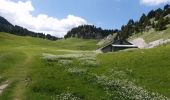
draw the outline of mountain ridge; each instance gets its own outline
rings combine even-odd
[[[47,35],[43,33],[39,33],[31,31],[27,29],[17,25],[12,25],[9,21],[4,18],[5,17],[0,16],[0,32],[5,32],[21,36],[28,36],[40,38],[51,40],[56,40],[60,39],[60,38],[53,36],[49,34],[47,34]]]

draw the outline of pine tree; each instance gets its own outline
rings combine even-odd
[[[167,26],[166,20],[162,17],[164,16],[161,16],[156,25],[155,28],[157,31],[165,30],[166,28],[166,24]]]
[[[147,16],[149,19],[154,18],[156,14],[154,10],[151,10],[148,14]]]
[[[170,8],[170,5],[168,4],[164,6],[164,11],[165,11]]]

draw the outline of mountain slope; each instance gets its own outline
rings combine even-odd
[[[54,36],[50,36],[52,35],[48,34],[47,35],[43,33],[39,33],[31,31],[30,31],[27,29],[17,25],[14,25],[14,26],[4,18],[0,16],[0,32],[5,32],[21,36],[28,36],[40,38],[45,39],[52,40],[56,40],[60,39]]]
[[[97,28],[96,26],[92,25],[81,25],[83,26],[79,26],[74,28],[67,32],[67,34],[63,37],[68,38],[73,37],[85,39],[102,39],[107,36],[111,34],[115,33],[119,30],[106,30],[105,28],[105,30],[101,28]]]
[[[34,47],[38,46],[37,47],[41,46],[48,49],[48,48],[51,49],[49,48],[58,49],[79,50],[95,50],[96,48],[96,46],[97,40],[89,40],[74,38],[65,39],[56,41],[52,41],[43,39],[37,38],[26,36],[26,37],[14,35],[12,34],[1,32],[0,33],[0,46],[8,46],[15,47],[19,46]]]
[[[170,40],[169,41],[170,37],[170,29],[169,24],[166,30],[158,31],[156,31],[152,29],[147,32],[139,33],[131,36],[131,38],[130,36],[128,40],[132,42],[133,44],[137,45],[142,48],[150,48],[164,44],[169,42]]]
[[[6,19],[0,16],[0,24],[11,26],[14,26],[6,20]]]

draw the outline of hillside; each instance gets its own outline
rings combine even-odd
[[[169,39],[170,37],[170,26],[167,26],[169,27],[165,30],[161,31],[156,31],[152,29],[147,32],[139,33],[134,35],[129,38],[129,40],[132,40],[136,38],[143,38],[146,42],[147,43],[160,39]]]
[[[111,34],[113,34],[117,32],[119,30],[113,30],[103,29],[99,27],[98,29],[96,26],[92,25],[82,25],[77,27],[76,27],[67,32],[67,34],[63,37],[68,38],[73,37],[77,38],[88,39],[99,39],[97,40],[102,39]]]
[[[0,24],[10,26],[14,26],[10,23],[4,18],[0,16]]]
[[[122,25],[121,29],[118,34],[118,39],[127,39],[135,34],[139,34],[142,33],[147,32],[152,29],[156,31],[160,31],[165,30],[167,29],[167,25],[170,24],[170,4],[169,6],[168,4],[163,7],[165,8],[160,8],[153,10],[152,10],[146,14],[144,12],[139,19],[140,20],[134,21],[133,19],[129,19],[129,20],[126,25]]]
[[[72,38],[55,41],[46,40],[37,38],[33,38],[28,36],[26,37],[13,35],[11,34],[0,32],[0,46],[9,46],[14,47],[21,46],[26,47],[24,46],[28,47],[28,48],[41,46],[47,49],[51,49],[50,48],[55,49],[59,49],[76,50],[95,50],[96,48],[96,46],[97,40],[89,40],[74,38]]]
[[[170,97],[170,92],[169,88],[170,76],[169,72],[170,68],[170,59],[169,55],[170,45],[168,44],[155,48],[146,50],[124,51],[114,53],[100,54],[94,51],[96,47],[95,47],[98,41],[94,40],[88,40],[72,38],[63,40],[55,41],[51,41],[47,40],[28,37],[16,36],[11,34],[5,33],[0,33],[0,88],[2,88],[3,86],[3,90],[0,89],[0,99],[3,100],[62,100],[66,98],[66,100],[106,100],[110,99],[123,100],[141,100],[145,99],[150,100],[150,99],[159,100],[168,100]]]
[[[152,48],[170,42],[170,5],[166,4],[163,9],[161,8],[155,9],[157,10],[152,10],[146,14],[143,13],[139,20],[135,21],[133,19],[129,19],[129,20],[126,25],[122,25],[121,29],[116,32],[117,33],[111,34],[101,40],[97,45],[100,47],[102,47],[108,44],[113,41],[125,41],[127,40],[140,48]]]
[[[133,35],[127,39],[130,41],[134,44],[137,45],[142,48],[150,48],[164,44],[165,44],[170,42],[169,38],[170,40],[170,26],[168,25],[166,30],[158,31],[153,30],[155,29],[150,29],[149,31],[140,33]]]
[[[23,26],[13,25],[9,22],[5,18],[0,16],[0,32],[4,32],[20,36],[28,36],[40,38],[44,39],[53,40],[53,41],[56,40],[60,39],[60,38],[53,36],[49,35],[51,34],[40,33],[34,32],[22,27]]]

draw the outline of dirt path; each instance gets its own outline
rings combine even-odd
[[[6,89],[7,88],[9,84],[8,81],[5,82],[0,85],[0,96],[3,92],[5,88]]]
[[[25,83],[26,85],[26,81],[25,81],[29,72],[30,66],[32,65],[32,61],[33,55],[29,55],[31,54],[25,52],[24,55],[25,53],[25,58],[23,60],[6,71],[7,74],[6,74],[9,79],[8,78],[9,82],[17,82],[14,88],[13,87],[13,91],[11,95],[12,95],[13,100],[24,100],[24,94],[26,86]],[[2,88],[5,89],[3,88],[7,87],[7,84],[3,84]]]

